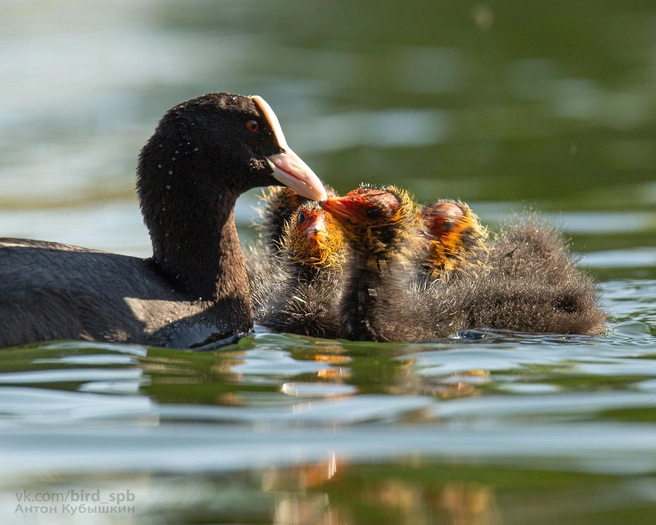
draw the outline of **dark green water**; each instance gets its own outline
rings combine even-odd
[[[345,193],[361,181],[400,184],[425,202],[440,197],[465,199],[492,230],[512,215],[533,208],[563,227],[585,268],[599,280],[602,303],[610,314],[609,333],[595,338],[471,333],[436,344],[369,344],[301,338],[262,331],[218,352],[201,353],[117,345],[61,342],[3,350],[0,356],[0,523],[107,523],[443,524],[447,525],[653,523],[656,508],[656,5],[643,1],[458,2],[266,1],[58,2],[8,0],[0,8],[0,181],[0,235],[43,238],[147,257],[150,247],[133,191],[136,155],[166,108],[201,93],[221,90],[262,95],[277,112],[290,144],[325,181]],[[241,198],[236,213],[244,243],[250,239],[255,193]]]

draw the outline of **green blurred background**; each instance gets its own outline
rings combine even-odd
[[[656,6],[650,1],[438,1],[274,1],[238,0],[175,2],[171,1],[61,2],[9,0],[0,9],[3,32],[1,169],[15,179],[21,169],[38,168],[48,188],[52,178],[81,179],[67,185],[65,202],[74,199],[71,189],[102,198],[131,197],[136,153],[168,106],[207,91],[225,90],[263,95],[278,113],[289,140],[325,180],[345,192],[361,180],[405,185],[426,200],[441,195],[477,201],[532,201],[544,209],[651,210],[656,199],[654,164],[656,153]],[[5,207],[17,207],[16,195],[34,195],[25,206],[40,196],[40,184],[21,188],[17,180],[0,199]],[[80,173],[67,173],[74,166],[61,160],[79,155]]]
[[[46,236],[123,251],[145,253],[150,249],[134,205],[134,168],[138,151],[167,107],[204,92],[222,90],[263,95],[278,114],[290,143],[326,182],[345,192],[361,181],[401,184],[426,201],[442,196],[469,200],[484,218],[492,221],[529,205],[546,212],[586,212],[564,220],[567,229],[582,235],[604,229],[610,236],[601,242],[586,238],[582,250],[654,245],[656,90],[656,5],[642,0],[570,1],[389,1],[195,0],[188,2],[143,0],[110,2],[69,0],[63,2],[6,0],[0,7],[3,46],[0,55],[0,171],[6,186],[0,198],[1,211],[65,208],[72,225],[59,215],[9,215],[0,234]],[[251,202],[237,216],[246,225]],[[104,224],[96,229],[80,228],[89,221]]]

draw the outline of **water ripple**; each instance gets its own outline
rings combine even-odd
[[[118,472],[226,472],[256,468],[300,465],[328,461],[335,457],[348,462],[380,462],[411,455],[437,461],[449,461],[454,457],[467,461],[489,464],[547,466],[551,469],[614,473],[650,473],[656,471],[656,425],[621,425],[609,423],[601,424],[539,425],[531,427],[509,425],[484,430],[447,428],[437,425],[394,427],[383,425],[329,429],[262,430],[245,434],[242,428],[207,425],[161,425],[156,427],[87,429],[78,431],[54,430],[4,431],[3,446],[0,450],[0,477],[24,475],[35,469],[65,473]]]

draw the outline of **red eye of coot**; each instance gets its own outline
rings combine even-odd
[[[259,123],[255,120],[251,120],[246,123],[246,128],[249,132],[254,133],[258,131],[259,129]]]

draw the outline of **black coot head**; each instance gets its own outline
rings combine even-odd
[[[141,151],[138,173],[138,190],[143,203],[160,192],[192,190],[195,186],[206,192],[213,186],[220,186],[222,191],[237,195],[253,187],[284,184],[305,197],[318,200],[325,199],[325,191],[318,178],[306,164],[289,148],[275,113],[261,97],[235,95],[227,93],[211,93],[185,102],[170,109],[161,120],[154,134]]]

